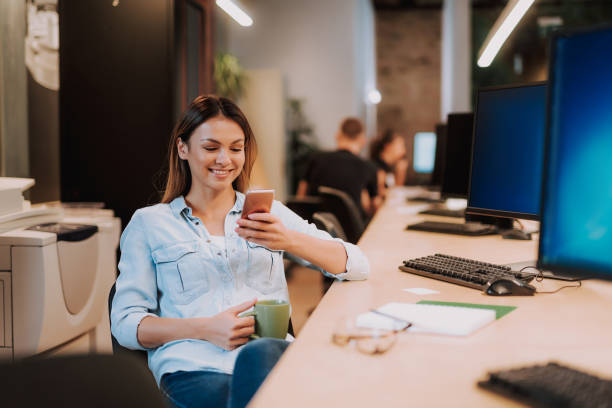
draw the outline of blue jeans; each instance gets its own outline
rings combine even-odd
[[[246,406],[282,354],[288,346],[289,342],[277,339],[265,338],[251,341],[244,346],[236,359],[233,375],[210,371],[182,371],[166,374],[161,379],[160,388],[172,407],[179,408],[241,408]]]

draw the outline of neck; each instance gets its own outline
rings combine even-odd
[[[188,206],[192,208],[193,214],[199,217],[211,218],[219,215],[224,218],[225,216],[233,206],[235,201],[235,192],[231,186],[223,190],[215,190],[198,187],[192,184],[192,187],[189,192],[185,197],[185,200]]]
[[[339,141],[337,146],[339,150],[347,150],[356,155],[360,155],[359,154],[361,150],[361,145],[358,143],[350,141]]]

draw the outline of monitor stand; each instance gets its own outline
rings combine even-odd
[[[577,275],[568,273],[555,272],[544,270],[541,274],[544,278],[551,279],[561,280],[566,281],[577,281],[586,279],[590,278],[581,275]],[[538,273],[536,260],[530,260],[532,261],[527,261],[505,264],[511,267],[513,271],[521,271],[523,268],[530,267],[522,272],[527,273]]]
[[[513,219],[511,218],[490,216],[475,214],[470,214],[466,213],[465,218],[467,222],[478,222],[484,224],[493,225],[497,227],[501,231],[505,230],[509,230],[513,228]]]

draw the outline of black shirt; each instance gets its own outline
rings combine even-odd
[[[330,152],[321,152],[314,155],[311,159],[306,172],[305,178],[308,184],[308,195],[317,195],[318,186],[325,186],[337,189],[345,192],[352,198],[359,209],[363,211],[361,204],[361,191],[366,189],[371,197],[376,196],[378,191],[377,182],[377,169],[373,162],[365,160],[358,156],[346,150],[339,150]]]

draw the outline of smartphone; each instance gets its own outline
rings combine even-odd
[[[264,212],[270,212],[272,205],[274,197],[274,190],[251,190],[246,193],[246,197],[243,208],[241,218],[246,219],[250,213]]]

